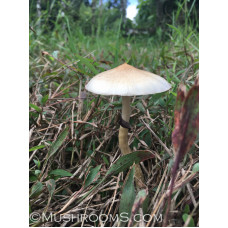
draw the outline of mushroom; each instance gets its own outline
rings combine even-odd
[[[101,73],[92,78],[88,83],[85,88],[89,91],[96,94],[105,95],[117,95],[122,96],[122,118],[120,122],[119,137],[119,146],[121,151],[123,155],[130,153],[132,152],[128,145],[128,140],[129,120],[131,112],[130,104],[131,100],[131,96],[152,94],[159,93],[169,90],[171,86],[165,79],[159,76],[149,72],[142,70],[136,68],[126,63],[110,70]],[[144,183],[144,177],[141,169],[139,164],[135,164],[135,179],[137,187],[142,188]]]

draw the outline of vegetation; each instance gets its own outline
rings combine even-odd
[[[149,11],[145,5],[153,5],[160,1],[139,0],[139,12],[134,23],[126,18],[126,1],[75,1],[71,0],[55,1],[30,0],[30,81],[29,85],[30,99],[29,113],[30,131],[29,171],[30,175],[30,215],[30,226],[127,226],[128,222],[93,218],[89,220],[81,215],[105,215],[114,217],[124,212],[128,213],[129,225],[146,226],[162,226],[163,221],[159,219],[168,216],[168,226],[199,226],[198,202],[199,171],[198,139],[184,152],[180,167],[177,171],[169,213],[166,212],[168,201],[174,155],[172,140],[172,133],[174,129],[174,113],[179,84],[183,83],[188,91],[193,86],[199,70],[198,25],[197,1],[178,1],[160,22],[156,18],[156,14],[153,10]],[[165,78],[173,86],[170,91],[162,94],[134,97],[132,101],[132,115],[130,121],[132,128],[128,143],[134,152],[129,157],[121,156],[118,144],[118,117],[121,107],[121,97],[99,96],[85,91],[85,84],[98,73],[115,67],[125,62],[141,69],[155,73]],[[133,162],[138,163],[145,158],[142,168],[146,182],[145,188],[137,193],[133,180],[134,175]],[[134,223],[133,215],[145,213],[145,221]],[[35,219],[34,213],[44,214],[43,219]],[[56,217],[50,219],[49,214]],[[196,125],[189,125],[190,129]],[[142,13],[147,9],[147,14]],[[157,216],[150,220],[153,215]]]

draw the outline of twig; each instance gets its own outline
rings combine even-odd
[[[167,153],[171,156],[172,156],[172,153],[171,152],[167,147],[155,133],[149,126],[148,124],[144,122],[142,118],[141,119],[142,121],[145,125],[150,131],[158,141],[163,147]]]

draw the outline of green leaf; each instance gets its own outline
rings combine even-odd
[[[46,183],[47,188],[49,192],[50,197],[52,197],[54,193],[56,185],[56,184],[54,179],[49,179]]]
[[[39,170],[35,170],[34,174],[37,176],[42,172]]]
[[[184,209],[184,213],[188,214],[190,212],[190,208],[188,204],[186,204]]]
[[[69,127],[65,127],[67,128],[62,132],[61,133],[58,137],[56,141],[52,143],[51,147],[48,153],[48,158],[49,158],[55,154],[59,148],[63,143],[68,134]]]
[[[199,163],[198,163],[194,164],[194,165],[192,169],[193,173],[199,172]]]
[[[44,74],[43,73],[42,78],[47,76],[56,75],[58,73],[56,72],[48,73],[50,72]]]
[[[129,218],[131,217],[131,210],[136,196],[135,192],[134,183],[134,178],[135,168],[133,167],[123,188],[119,209],[119,214],[125,216]],[[123,221],[121,225],[123,227],[125,224]]]
[[[86,176],[86,180],[85,183],[84,188],[88,187],[94,180],[98,173],[101,167],[101,165],[96,166],[95,168],[91,169],[87,177]]]
[[[34,162],[38,169],[40,169],[40,161],[33,159]]]
[[[195,224],[193,219],[190,215],[190,221],[188,225],[188,227],[195,227]],[[182,217],[184,222],[186,222],[188,218],[189,215],[187,214],[183,214]]]
[[[69,177],[73,175],[69,172],[65,170],[61,169],[55,169],[57,170],[53,170],[48,174],[58,176],[68,176]]]
[[[134,206],[138,204],[140,202],[142,202],[146,199],[147,193],[146,189],[143,189],[139,191],[136,197],[134,204]]]
[[[111,166],[106,175],[107,176],[109,176],[117,174],[125,170],[135,163],[136,164],[140,162],[148,159],[154,157],[154,155],[148,151],[138,151],[125,155],[121,157]]]
[[[145,189],[143,189],[139,191],[136,197],[132,207],[131,219],[130,220],[128,226],[131,227],[133,226],[134,219],[136,218],[137,214],[136,214],[139,209],[143,204],[147,197],[148,193],[149,192]],[[138,221],[138,218],[137,219]]]
[[[105,157],[107,156],[102,155],[102,158],[106,165],[109,165],[109,162],[107,158]]]
[[[34,147],[33,147],[29,149],[29,152],[39,149],[46,147],[46,145],[39,145]]]
[[[170,24],[167,24],[170,28],[174,30],[179,34],[181,34],[181,31],[177,28],[174,26]]]
[[[38,112],[39,112],[39,113],[43,110],[37,106],[33,104],[29,104],[29,108],[30,107],[34,109]]]
[[[138,163],[147,159],[154,157],[155,156],[151,153],[147,151],[138,151],[125,155],[121,157],[111,166],[109,170],[104,177],[100,182],[84,195],[79,201],[80,202],[87,197],[92,193],[94,189],[98,188],[105,180],[111,176],[119,173],[125,170],[135,163],[137,164]]]
[[[46,103],[49,97],[49,94],[48,94],[44,96],[41,101],[42,106],[44,106]]]
[[[29,182],[35,182],[37,180],[37,176],[31,175],[29,177]]]
[[[43,189],[43,184],[40,182],[35,183],[32,187],[30,197],[34,197],[40,194]]]
[[[142,103],[140,102],[138,102],[136,106],[137,106],[137,107],[141,112],[145,113],[146,111]]]
[[[85,64],[94,74],[98,74],[98,72],[95,68],[90,62],[89,60],[80,56],[76,54],[75,54],[78,59],[79,59],[81,63]]]

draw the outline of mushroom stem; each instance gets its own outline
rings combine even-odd
[[[128,145],[128,129],[121,126],[120,125],[119,134],[119,146],[122,153],[124,155],[125,155],[132,152],[129,146]],[[127,96],[123,96],[122,99],[122,119],[127,122],[129,122],[131,111],[130,104],[131,98]],[[141,168],[139,164],[135,164],[135,180],[137,187],[142,188],[144,184],[144,177]]]
[[[129,122],[131,111],[130,105],[131,97],[127,96],[123,96],[122,99],[122,119],[126,121],[127,122]]]

